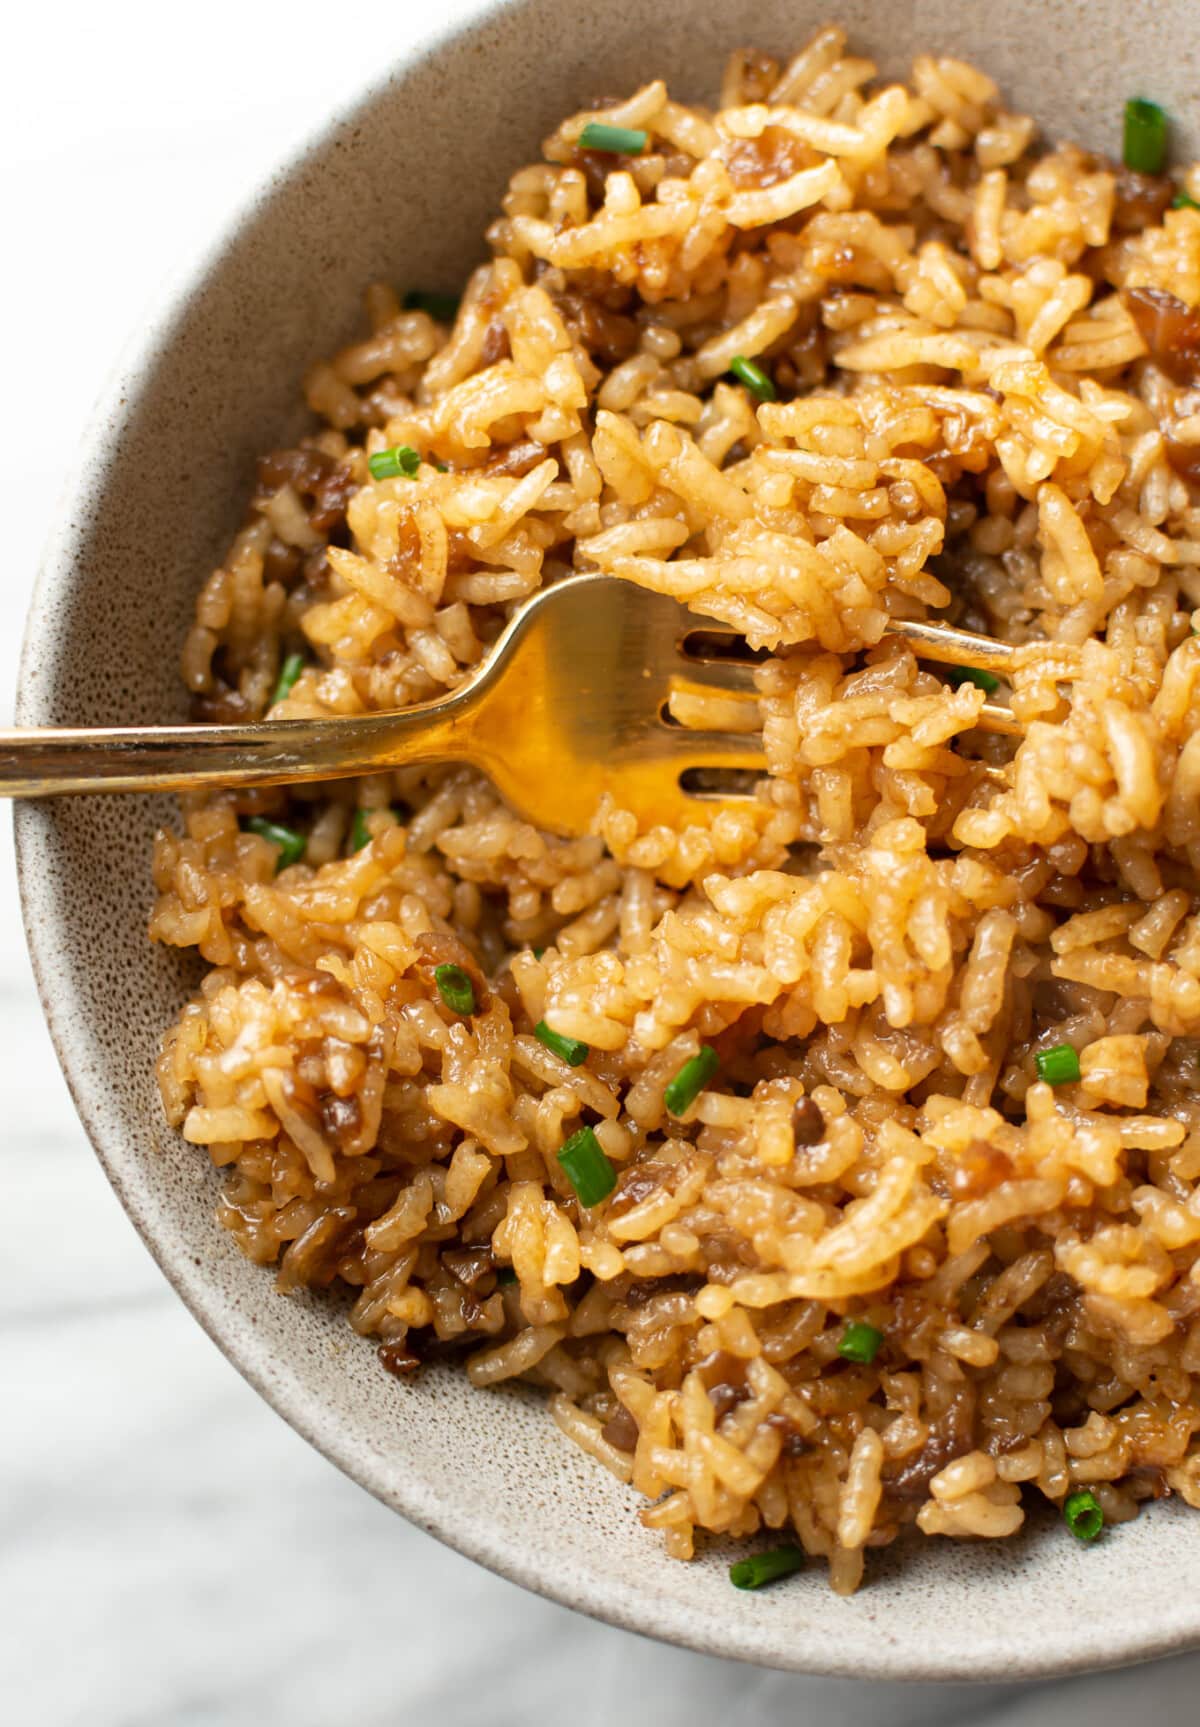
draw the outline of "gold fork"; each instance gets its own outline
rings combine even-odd
[[[544,830],[573,835],[587,832],[605,793],[646,824],[695,820],[698,799],[736,802],[748,794],[725,790],[712,794],[687,782],[712,770],[764,770],[752,663],[724,653],[740,640],[728,625],[700,617],[674,600],[608,576],[584,573],[541,591],[511,621],[484,662],[449,695],[402,711],[317,719],[278,719],[249,724],[0,730],[0,795],[10,797],[277,785],[366,775],[423,762],[469,761],[483,770],[515,809]],[[926,659],[995,671],[1010,666],[1018,649],[946,625],[898,621],[889,627]],[[677,721],[700,696],[731,698],[728,730],[696,729]],[[979,723],[990,730],[1019,731],[1009,710],[988,702]]]

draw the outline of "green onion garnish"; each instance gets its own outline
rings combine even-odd
[[[868,1365],[874,1361],[884,1340],[883,1332],[865,1321],[847,1321],[838,1345],[838,1353],[842,1358],[859,1364]]]
[[[1068,1495],[1063,1505],[1063,1516],[1072,1534],[1082,1543],[1091,1543],[1099,1535],[1104,1525],[1104,1513],[1094,1494],[1089,1489],[1080,1489]]]
[[[1172,200],[1171,208],[1176,209],[1186,208],[1200,211],[1200,204],[1186,189],[1179,189]]]
[[[368,467],[372,477],[377,480],[400,476],[414,478],[418,471],[420,460],[418,452],[410,446],[400,445],[374,453],[368,459]]]
[[[1078,1053],[1073,1046],[1063,1043],[1037,1053],[1035,1057],[1036,1070],[1040,1079],[1052,1086],[1075,1083],[1082,1077]]]
[[[586,1208],[597,1205],[613,1191],[617,1180],[616,1170],[602,1149],[592,1128],[585,1126],[572,1135],[563,1145],[558,1154],[558,1160],[573,1188],[580,1204]]]
[[[245,829],[266,839],[279,848],[279,855],[276,866],[277,872],[301,860],[306,850],[306,838],[295,830],[261,816],[250,816],[244,823]]]
[[[298,652],[287,656],[283,662],[272,698],[272,705],[279,703],[286,698],[298,680],[305,665],[305,656]]]
[[[462,967],[452,963],[446,963],[435,968],[434,979],[442,999],[453,1012],[464,1016],[473,1014],[476,1009],[475,995],[470,977]]]
[[[1124,112],[1123,159],[1126,167],[1139,173],[1157,175],[1163,171],[1167,153],[1167,115],[1160,106],[1146,99],[1132,98],[1126,102]]]
[[[945,677],[954,689],[968,682],[989,693],[994,692],[999,686],[1000,679],[992,673],[983,669],[971,667],[951,666],[945,668]]]
[[[648,141],[648,133],[642,130],[591,122],[586,125],[579,136],[578,143],[581,148],[614,154],[640,155],[645,151]]]
[[[434,291],[410,290],[403,297],[403,309],[424,311],[437,321],[453,323],[457,317],[460,301],[458,296]]]
[[[361,809],[356,809],[351,827],[350,842],[351,852],[356,853],[365,847],[371,841],[371,834],[367,824],[367,812]]]
[[[728,370],[734,376],[761,401],[774,402],[777,398],[773,382],[764,370],[753,361],[741,355],[732,357]]]
[[[517,1282],[517,1274],[511,1265],[502,1265],[496,1269],[496,1280],[498,1286],[508,1286]]]
[[[544,1046],[572,1067],[580,1066],[587,1058],[590,1048],[586,1043],[556,1033],[542,1020],[535,1028],[535,1035]]]
[[[789,1545],[750,1556],[731,1565],[729,1569],[730,1582],[738,1589],[754,1590],[800,1570],[805,1562],[805,1554],[799,1546]]]
[[[712,1047],[704,1045],[696,1056],[687,1061],[665,1088],[664,1099],[667,1110],[672,1116],[679,1117],[685,1114],[701,1091],[716,1073],[720,1064],[718,1055]]]

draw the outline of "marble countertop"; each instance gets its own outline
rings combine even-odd
[[[369,1727],[414,1719],[444,1727],[515,1727],[568,1704],[573,1727],[606,1727],[629,1716],[659,1726],[812,1723],[814,1727],[991,1727],[1113,1727],[1132,1713],[1182,1721],[1194,1714],[1200,1656],[1059,1685],[907,1688],[795,1678],[671,1649],[588,1621],[493,1577],[401,1522],[311,1450],[248,1388],[178,1303],[118,1208],[77,1122],[40,1017],[20,927],[8,821],[0,839],[0,1196],[8,1222],[0,1272],[0,1714],[15,1727]],[[8,332],[0,458],[6,558],[0,593],[0,689],[9,708],[22,624],[38,556],[82,423],[120,347],[163,276],[291,145],[309,113],[334,102],[398,55],[432,18],[470,9],[470,0],[360,10],[356,28],[322,28],[344,14],[314,0],[210,0],[200,12],[139,0],[23,7],[7,27],[9,73],[0,124],[8,237],[22,236],[0,280],[1,325]]]

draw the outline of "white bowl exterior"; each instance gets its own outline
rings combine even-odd
[[[1173,113],[1178,155],[1195,155],[1199,58],[1189,0],[1146,7],[1096,0],[913,0],[901,3],[691,0],[684,14],[632,0],[519,0],[426,47],[266,186],[134,343],[87,437],[43,567],[29,621],[17,704],[20,724],[156,721],[184,714],[177,658],[197,589],[226,546],[247,498],[254,457],[296,432],[301,372],[354,332],[365,282],[453,285],[475,261],[506,178],[566,110],[665,70],[675,94],[711,97],[725,53],[746,41],[785,55],[832,12],[887,73],[902,74],[913,52],[960,53],[997,77],[1009,106],[1036,113],[1048,134],[1116,151],[1125,96],[1152,95]],[[194,967],[146,941],[152,832],[174,813],[163,800],[99,798],[17,807],[16,826],[27,932],[45,1010],[80,1115],[127,1210],[178,1292],[236,1365],[299,1431],[371,1492],[463,1552],[531,1588],[614,1623],[704,1650],[786,1668],[872,1678],[1018,1678],[1146,1657],[1200,1643],[1200,1516],[1163,1504],[1086,1550],[1053,1525],[996,1546],[917,1542],[871,1560],[868,1585],[850,1602],[832,1596],[819,1567],[785,1587],[752,1595],[731,1590],[720,1550],[686,1566],[668,1561],[636,1520],[636,1498],[560,1437],[537,1398],[476,1392],[452,1369],[426,1371],[410,1386],[390,1379],[332,1302],[276,1296],[268,1274],[244,1261],[212,1218],[216,1184],[203,1156],[164,1127],[152,1074],[159,1035],[196,979]]]

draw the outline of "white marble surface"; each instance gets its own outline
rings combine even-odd
[[[1161,1720],[1194,1720],[1200,1657],[1055,1686],[904,1688],[796,1679],[665,1648],[581,1619],[485,1573],[399,1521],[312,1452],[249,1390],[179,1305],[120,1213],[77,1123],[42,1024],[21,937],[7,821],[0,840],[0,1197],[7,1224],[0,1261],[0,1718],[16,1727],[372,1727],[414,1719],[444,1727],[504,1727],[569,1712],[574,1727],[620,1722],[888,1727],[989,1722],[1012,1727],[1109,1727],[1136,1710]],[[8,261],[0,277],[0,326],[6,331],[0,485],[5,557],[0,594],[0,687],[9,706],[24,612],[39,551],[84,415],[155,284],[290,143],[310,111],[333,103],[439,17],[470,4],[339,7],[333,0],[211,0],[197,9],[151,0],[61,0],[9,14],[0,128]],[[353,17],[357,26],[317,36],[320,25]]]

